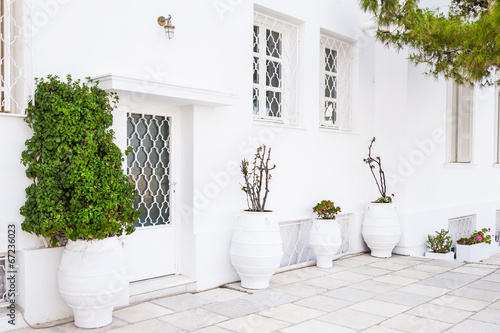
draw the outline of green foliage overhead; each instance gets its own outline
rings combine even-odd
[[[419,0],[360,0],[361,7],[364,11],[374,14],[379,27],[377,31],[377,38],[387,46],[392,47],[399,51],[403,48],[409,48],[411,53],[409,59],[416,64],[427,64],[426,74],[437,77],[442,74],[445,78],[454,80],[460,84],[478,84],[485,86],[500,83],[495,76],[495,71],[500,67],[500,2],[493,0],[451,0],[448,6],[432,8],[419,8]]]
[[[20,210],[25,219],[21,227],[25,231],[50,238],[53,246],[66,237],[71,240],[82,239],[90,240],[131,233],[135,230],[134,224],[140,213],[132,207],[136,195],[134,185],[122,170],[123,154],[113,142],[114,132],[109,129],[113,120],[111,113],[119,99],[115,93],[107,93],[95,85],[91,86],[75,81],[68,75],[67,82],[61,82],[57,76],[50,76],[46,79],[37,79],[37,86],[35,94],[35,103],[30,103],[26,111],[26,121],[33,131],[33,135],[26,143],[26,149],[22,154],[22,163],[27,167],[26,174],[33,182],[26,190],[26,203]]]

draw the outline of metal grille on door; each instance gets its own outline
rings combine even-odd
[[[152,226],[167,225],[171,223],[170,216],[170,146],[171,118],[163,116],[129,113],[127,123],[127,144],[133,151],[127,155],[127,172],[135,183],[137,192],[137,196],[134,206],[140,209],[141,213],[140,217],[136,222],[136,227],[145,227]]]

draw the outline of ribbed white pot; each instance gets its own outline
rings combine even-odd
[[[367,207],[363,222],[362,233],[364,240],[371,251],[371,255],[375,257],[392,257],[392,251],[399,241],[401,236],[401,229],[395,204],[391,203],[370,203]]]
[[[83,328],[95,328],[105,326],[112,322],[112,312],[115,305],[128,291],[128,283],[124,256],[121,243],[116,236],[101,240],[90,241],[84,240],[73,241],[69,240],[62,255],[58,273],[58,289],[62,298],[73,311],[76,326]]]
[[[275,272],[280,265],[283,254],[281,234],[280,229],[273,212],[255,212],[243,211],[239,217],[232,239],[230,250],[230,256],[232,264],[238,273],[241,279],[241,286],[248,289],[264,289],[269,287],[269,279]]]
[[[332,264],[333,258],[338,251],[342,243],[340,225],[336,220],[328,219],[314,219],[309,236],[309,245],[316,256],[317,263],[317,267],[324,268],[331,268]]]

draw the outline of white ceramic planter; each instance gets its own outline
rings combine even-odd
[[[425,257],[430,259],[447,260],[454,260],[455,253],[454,252],[440,253],[430,252],[426,252],[425,255]]]
[[[248,289],[264,289],[269,287],[269,279],[275,272],[280,265],[283,254],[281,234],[280,229],[273,212],[255,212],[243,211],[239,217],[236,228],[233,235],[230,250],[230,256],[232,264],[238,273],[241,279],[241,286]]]
[[[342,243],[340,225],[336,220],[326,219],[314,219],[309,236],[309,245],[316,256],[317,263],[317,267],[324,268],[331,268],[333,258],[338,251]]]
[[[367,245],[371,250],[371,255],[375,257],[392,257],[392,251],[399,241],[401,236],[401,230],[398,215],[395,204],[391,203],[370,203],[367,207],[363,222],[362,235]]]
[[[479,244],[467,245],[463,245],[457,244],[456,247],[457,255],[456,257],[459,262],[467,261],[472,262],[478,262],[485,259],[489,257],[491,253],[490,249],[490,245],[486,243],[477,243]]]
[[[115,305],[128,291],[128,282],[126,274],[126,269],[122,246],[117,237],[113,237],[102,240],[92,241],[78,240],[74,242],[69,240],[61,257],[58,273],[58,289],[63,299],[73,311],[76,326],[83,328],[95,328],[105,326],[112,322],[112,312]]]

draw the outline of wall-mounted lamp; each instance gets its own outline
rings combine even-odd
[[[168,19],[163,16],[158,17],[158,21],[157,19],[159,25],[164,27],[165,31],[165,34],[168,39],[172,39],[174,36],[174,32],[175,26],[172,25],[171,20],[171,15],[168,15]]]

